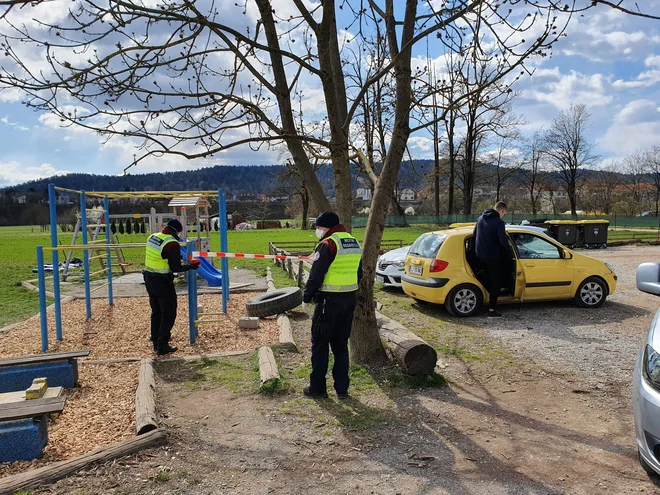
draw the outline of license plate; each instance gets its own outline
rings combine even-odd
[[[413,265],[409,267],[409,274],[414,275],[422,275],[423,271],[423,267],[421,266],[417,266]]]
[[[384,283],[384,277],[382,276],[378,276],[377,274],[376,278],[376,282],[380,283]]]

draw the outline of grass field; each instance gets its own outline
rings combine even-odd
[[[37,278],[36,274],[31,271],[36,265],[36,245],[50,246],[50,234],[41,232],[38,227],[0,227],[0,328],[34,314],[38,312],[38,295],[21,287],[21,281]],[[257,253],[268,253],[268,242],[302,241],[316,241],[314,231],[287,230],[247,231],[230,231],[228,240],[230,252]],[[406,243],[412,243],[421,233],[430,230],[426,227],[386,229],[385,239],[402,240]],[[265,275],[265,267],[271,262],[267,261],[230,259],[230,267],[255,268]],[[140,269],[144,259],[144,249],[124,249],[123,254],[127,262],[135,263],[130,269]],[[120,243],[143,243],[146,236],[141,234],[117,234]],[[59,233],[60,244],[70,244],[72,236],[72,232]],[[212,235],[212,250],[219,250],[219,234],[215,231]],[[356,229],[355,235],[361,240],[364,234],[364,229]],[[78,251],[73,255],[82,258],[82,252]],[[45,253],[46,262],[50,263],[50,255]],[[64,258],[65,254],[60,254],[60,259]]]

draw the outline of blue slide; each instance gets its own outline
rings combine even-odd
[[[195,258],[200,260],[200,265],[197,270],[198,274],[202,276],[208,283],[209,287],[221,287],[222,283],[222,273],[211,264],[207,259],[202,257]],[[187,251],[185,246],[181,246],[180,250],[183,258],[187,261]]]

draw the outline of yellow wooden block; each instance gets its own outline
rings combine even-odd
[[[34,379],[32,385],[26,390],[25,395],[26,400],[30,400],[42,398],[48,389],[47,378],[38,378]]]

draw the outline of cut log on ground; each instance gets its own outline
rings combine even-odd
[[[381,338],[385,341],[387,346],[401,367],[404,373],[410,375],[428,375],[434,372],[437,360],[437,354],[434,348],[429,345],[422,339],[397,322],[377,312],[376,313],[377,321]]]
[[[279,380],[280,376],[275,358],[272,349],[268,346],[261,346],[258,353],[259,361],[260,377],[262,386],[263,386],[272,381]]]
[[[97,450],[83,456],[59,462],[40,468],[0,479],[0,495],[10,495],[19,490],[29,490],[35,488],[43,488],[43,485],[49,484],[87,467],[96,462],[106,462],[124,456],[132,454],[144,449],[162,445],[166,440],[166,431],[158,429],[137,437],[129,439],[109,447]]]
[[[152,359],[147,358],[141,361],[135,402],[136,414],[136,432],[138,436],[158,428],[156,412],[156,389],[155,378]]]
[[[290,321],[288,316],[285,314],[281,314],[277,316],[277,321],[279,329],[279,346],[283,347],[287,350],[294,352],[298,352],[297,346],[294,340]]]

